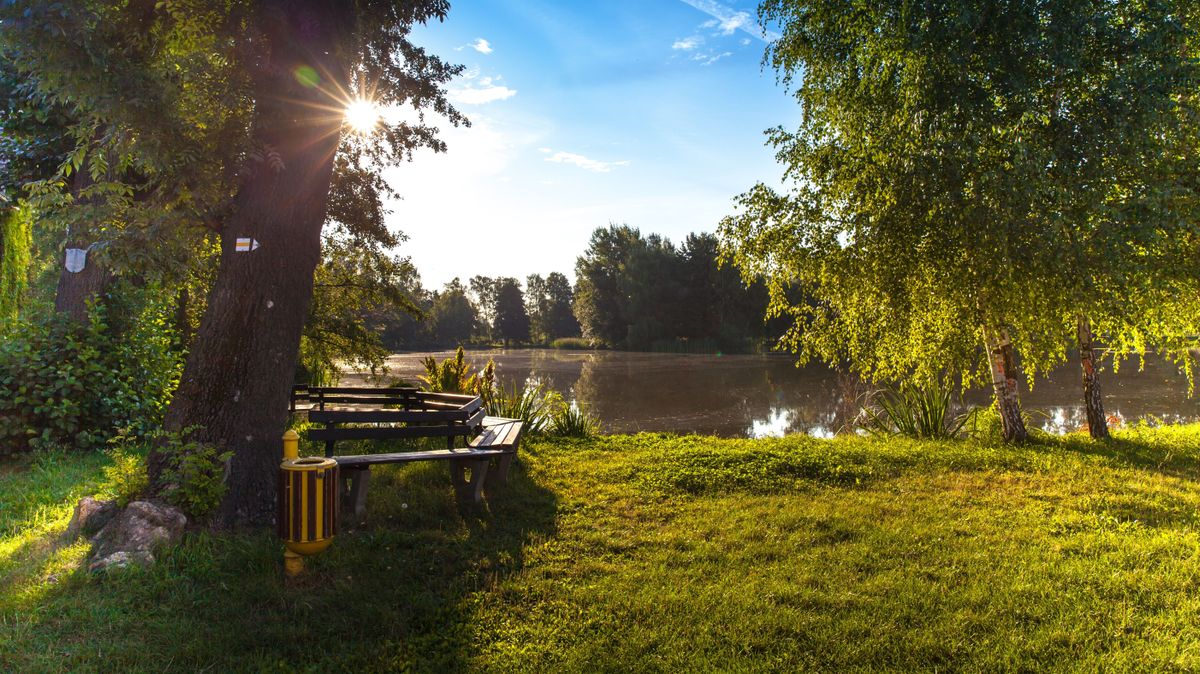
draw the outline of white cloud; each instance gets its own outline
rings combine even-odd
[[[706,66],[711,65],[724,57],[731,56],[732,52],[727,51],[720,53],[709,52],[707,53],[698,53],[692,56],[692,60],[698,61],[701,65]]]
[[[747,46],[751,44],[751,39],[749,38],[742,38],[739,43],[743,46]]]
[[[489,54],[494,52],[487,39],[479,38],[469,46],[482,54]]]
[[[480,105],[508,99],[516,95],[518,91],[497,83],[502,77],[480,77],[478,70],[472,70],[463,75],[464,85],[452,88],[448,92],[449,99],[454,103],[465,105]]]
[[[727,35],[740,30],[759,40],[768,41],[778,40],[780,36],[776,33],[767,30],[752,19],[748,12],[735,10],[714,0],[680,0],[690,6],[709,15],[712,19],[701,25],[707,28],[719,28],[722,34]]]
[[[608,162],[592,159],[582,155],[561,151],[556,151],[545,147],[539,148],[539,152],[549,155],[544,160],[549,162],[571,164],[589,171],[604,173],[610,172],[613,168],[628,165],[629,161],[622,161]]]
[[[672,50],[691,50],[696,48],[703,42],[703,38],[696,36],[691,36],[689,37],[675,41],[672,46]]]

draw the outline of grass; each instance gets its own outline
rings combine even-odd
[[[1014,449],[981,441],[850,438],[741,441],[649,435],[531,441],[507,490],[479,508],[454,504],[442,464],[383,469],[373,478],[369,519],[310,562],[309,575],[291,586],[281,579],[280,546],[268,534],[193,534],[154,568],[91,578],[77,568],[84,546],[54,546],[76,497],[99,488],[104,455],[43,457],[0,466],[0,671],[227,671],[797,671],[1196,670],[1200,663],[1200,425],[1122,431],[1107,445],[1076,435]]]

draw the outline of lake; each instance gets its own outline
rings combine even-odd
[[[606,351],[576,351],[541,349],[468,351],[468,359],[481,368],[489,358],[495,359],[499,381],[507,388],[518,382],[539,383],[581,404],[600,420],[605,432],[667,431],[712,434],[728,437],[762,437],[798,433],[829,436],[858,413],[862,386],[822,366],[796,367],[787,355],[696,355]],[[1188,398],[1186,378],[1172,365],[1151,357],[1139,373],[1137,360],[1124,362],[1117,375],[1105,370],[1102,381],[1107,413],[1129,422],[1150,416],[1173,422],[1200,421],[1200,400]],[[1024,408],[1037,411],[1036,425],[1058,434],[1085,426],[1077,364],[1069,363],[1021,394]],[[388,361],[391,376],[414,382],[424,371],[421,361],[429,352],[394,354]],[[967,404],[988,404],[991,392],[979,389],[966,395]],[[439,360],[454,356],[452,351],[432,352]]]

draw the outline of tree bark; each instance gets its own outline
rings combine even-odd
[[[1028,434],[1021,411],[1019,400],[1018,381],[1013,348],[1006,329],[1000,328],[985,331],[985,339],[997,408],[1001,417],[1004,441],[1012,443],[1022,443],[1028,441]]]
[[[65,252],[55,295],[55,311],[68,317],[76,323],[88,323],[90,306],[105,296],[114,279],[113,274],[106,266],[96,261],[95,257],[89,250],[85,266],[80,272],[70,272],[65,265]],[[77,239],[68,242],[67,247],[85,249],[89,245]]]
[[[115,279],[110,269],[99,261],[94,245],[96,241],[92,240],[85,234],[76,233],[75,235],[68,235],[65,248],[86,250],[84,269],[77,272],[70,271],[66,265],[66,252],[63,254],[55,298],[55,312],[68,316],[75,323],[86,324],[89,319],[89,306],[101,300],[106,294]],[[71,191],[77,195],[92,182],[86,170],[76,170],[72,182]]]
[[[174,433],[197,427],[191,437],[233,452],[225,496],[217,517],[226,526],[264,526],[274,522],[276,477],[302,329],[309,311],[333,165],[342,123],[339,103],[328,94],[344,90],[345,70],[335,57],[346,4],[311,1],[271,3],[260,11],[261,27],[268,40],[269,62],[262,67],[267,74],[255,80],[256,113],[254,139],[265,159],[251,164],[237,195],[234,214],[222,227],[219,269],[177,391],[166,414],[165,427]],[[165,456],[155,452],[150,461],[152,484],[161,489]],[[251,239],[246,247],[258,249],[238,251],[238,239]],[[313,73],[319,74],[320,84],[311,87]]]
[[[1084,401],[1089,431],[1092,438],[1101,440],[1110,438],[1103,404],[1103,398],[1096,368],[1096,358],[1094,344],[1094,336],[1090,328],[1090,322],[1086,316],[1080,316],[1077,323],[1077,337],[1082,378]]]

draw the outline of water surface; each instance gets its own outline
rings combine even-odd
[[[667,431],[712,434],[729,437],[762,437],[798,433],[828,436],[857,416],[863,386],[820,365],[798,368],[787,355],[694,355],[604,351],[567,351],[540,349],[468,351],[468,357],[480,368],[490,358],[495,359],[499,381],[507,388],[519,382],[540,383],[561,393],[568,401],[578,401],[600,420],[605,432]],[[1186,379],[1174,366],[1152,357],[1140,373],[1135,362],[1126,362],[1115,375],[1107,371],[1101,374],[1107,412],[1128,422],[1151,416],[1172,422],[1200,421],[1200,400],[1188,398]],[[1036,424],[1058,434],[1085,426],[1077,365],[1068,364],[1021,394],[1024,407],[1035,411]],[[414,382],[424,371],[421,361],[428,353],[395,354],[388,361],[391,375]],[[987,404],[988,391],[971,391],[966,397],[967,404]],[[439,360],[453,356],[453,352],[435,352]]]

